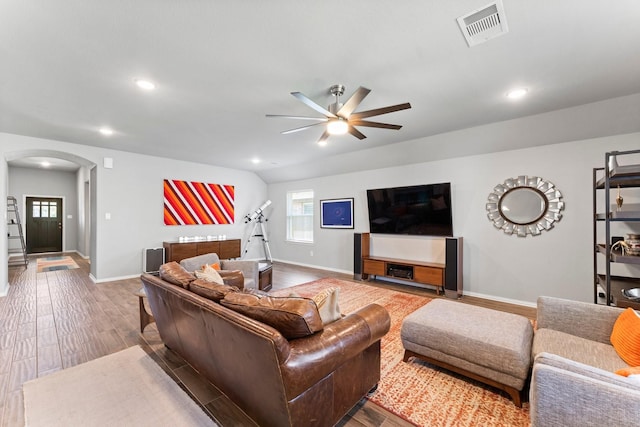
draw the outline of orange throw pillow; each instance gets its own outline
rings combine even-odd
[[[209,266],[218,271],[222,270],[221,269],[221,267],[219,263],[212,263],[214,264],[206,265],[208,264],[203,265],[201,269],[203,270],[208,266]]]
[[[617,353],[625,362],[631,366],[640,366],[640,317],[632,308],[628,308],[620,314],[614,325],[610,340]]]

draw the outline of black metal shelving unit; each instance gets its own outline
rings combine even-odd
[[[624,254],[619,250],[611,252],[612,242],[611,224],[618,222],[640,222],[640,204],[625,205],[619,210],[612,207],[611,191],[624,188],[637,189],[640,195],[640,164],[617,165],[617,161],[631,154],[640,154],[640,150],[632,150],[628,151],[615,151],[605,153],[605,168],[593,168],[593,231],[594,253],[593,258],[594,280],[594,303],[598,303],[598,286],[602,287],[605,292],[605,304],[640,309],[640,302],[634,301],[625,297],[621,290],[640,287],[640,277],[633,277],[615,276],[611,274],[611,263],[619,263],[640,265],[640,256]],[[598,210],[597,194],[599,190],[604,190],[604,209]],[[605,259],[604,275],[598,268],[598,259],[603,255]],[[599,235],[598,222],[604,222],[604,243]],[[614,156],[616,162],[611,161]]]

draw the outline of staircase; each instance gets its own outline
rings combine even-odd
[[[9,244],[9,259],[8,266],[18,266],[23,265],[27,268],[28,262],[25,241],[16,198],[12,196],[7,196],[7,224]],[[19,240],[20,246],[10,244],[14,240]],[[21,257],[12,257],[11,254],[17,254],[17,253],[21,254]]]

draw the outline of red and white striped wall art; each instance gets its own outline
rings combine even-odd
[[[170,180],[164,179],[164,225],[193,225],[216,224],[234,224],[234,203],[235,197],[234,186],[230,185],[210,184],[198,182],[192,182],[177,180]]]

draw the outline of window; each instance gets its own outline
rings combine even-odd
[[[33,201],[32,214],[33,218],[53,218],[57,217],[57,202],[53,201]]]
[[[303,242],[308,243],[313,243],[313,214],[314,194],[313,190],[305,190],[301,191],[293,191],[287,193],[287,241]]]

